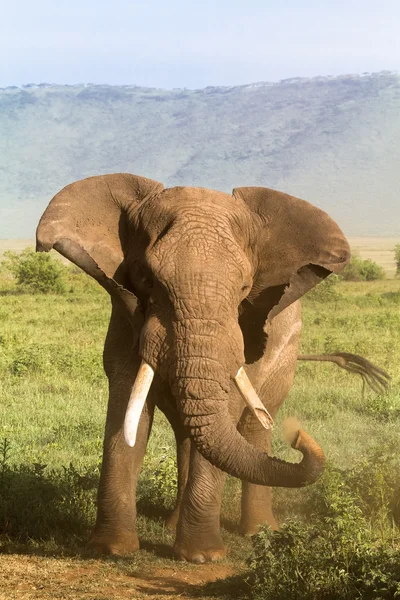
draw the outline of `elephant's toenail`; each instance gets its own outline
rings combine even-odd
[[[198,564],[204,564],[206,561],[204,555],[200,554],[201,555],[197,555],[193,556],[192,561],[193,563]]]
[[[217,552],[212,552],[210,556],[210,560],[213,562],[215,562],[221,559],[222,558],[221,554]]]

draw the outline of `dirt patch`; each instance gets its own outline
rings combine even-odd
[[[111,561],[74,559],[16,555],[1,555],[0,560],[0,600],[119,600],[149,598],[166,600],[176,598],[187,600],[194,599],[197,587],[212,581],[225,578],[237,573],[233,566],[225,563],[198,566],[184,565],[171,561],[171,568],[158,568],[151,565],[130,567],[127,559],[121,563]],[[205,600],[207,596],[201,596]]]

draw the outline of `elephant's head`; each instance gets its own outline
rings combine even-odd
[[[48,251],[53,247],[96,279],[110,294],[130,319],[137,320],[136,297],[143,316],[139,351],[143,361],[168,382],[177,402],[183,422],[199,451],[215,465],[233,475],[257,484],[294,487],[310,484],[322,470],[323,453],[304,431],[292,443],[304,454],[301,464],[290,464],[260,452],[246,442],[237,430],[228,410],[228,396],[231,382],[245,362],[252,362],[261,357],[266,343],[264,324],[330,274],[339,272],[349,260],[349,247],[340,229],[325,213],[304,201],[266,188],[238,188],[231,195],[199,188],[179,187],[165,190],[160,183],[128,174],[116,174],[89,178],[69,185],[54,197],[41,219],[37,232],[37,250]]]

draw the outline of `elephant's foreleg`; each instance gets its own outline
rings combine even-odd
[[[240,532],[245,535],[252,535],[258,532],[259,526],[263,523],[268,523],[273,530],[278,528],[272,509],[272,489],[269,487],[252,484],[242,480],[241,516],[240,527]],[[270,454],[271,450],[271,435],[270,431],[265,430],[260,423],[247,408],[246,408],[240,420],[238,428],[247,441],[259,449]]]
[[[128,554],[140,548],[136,530],[136,485],[145,452],[153,416],[154,406],[149,397],[146,403],[139,424],[136,445],[131,449],[125,442],[123,432],[124,417],[134,378],[137,369],[129,376],[114,376],[110,381],[110,395],[105,434],[102,467],[98,495],[96,524],[89,545],[101,553],[120,555]]]
[[[189,475],[187,484],[184,492],[178,524],[174,552],[179,558],[198,563],[218,560],[226,555],[226,549],[223,543],[220,532],[220,516],[221,496],[226,474],[215,467],[203,457],[199,453],[192,444],[191,449]]]

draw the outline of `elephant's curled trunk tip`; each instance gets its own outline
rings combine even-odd
[[[292,434],[291,447],[295,449],[300,450],[299,443],[301,443],[301,430],[299,430]]]
[[[303,459],[302,463],[306,465],[307,479],[305,485],[313,483],[322,475],[326,459],[322,449],[308,433],[301,429],[298,429],[293,435],[291,443],[292,448],[300,451],[303,455]]]

